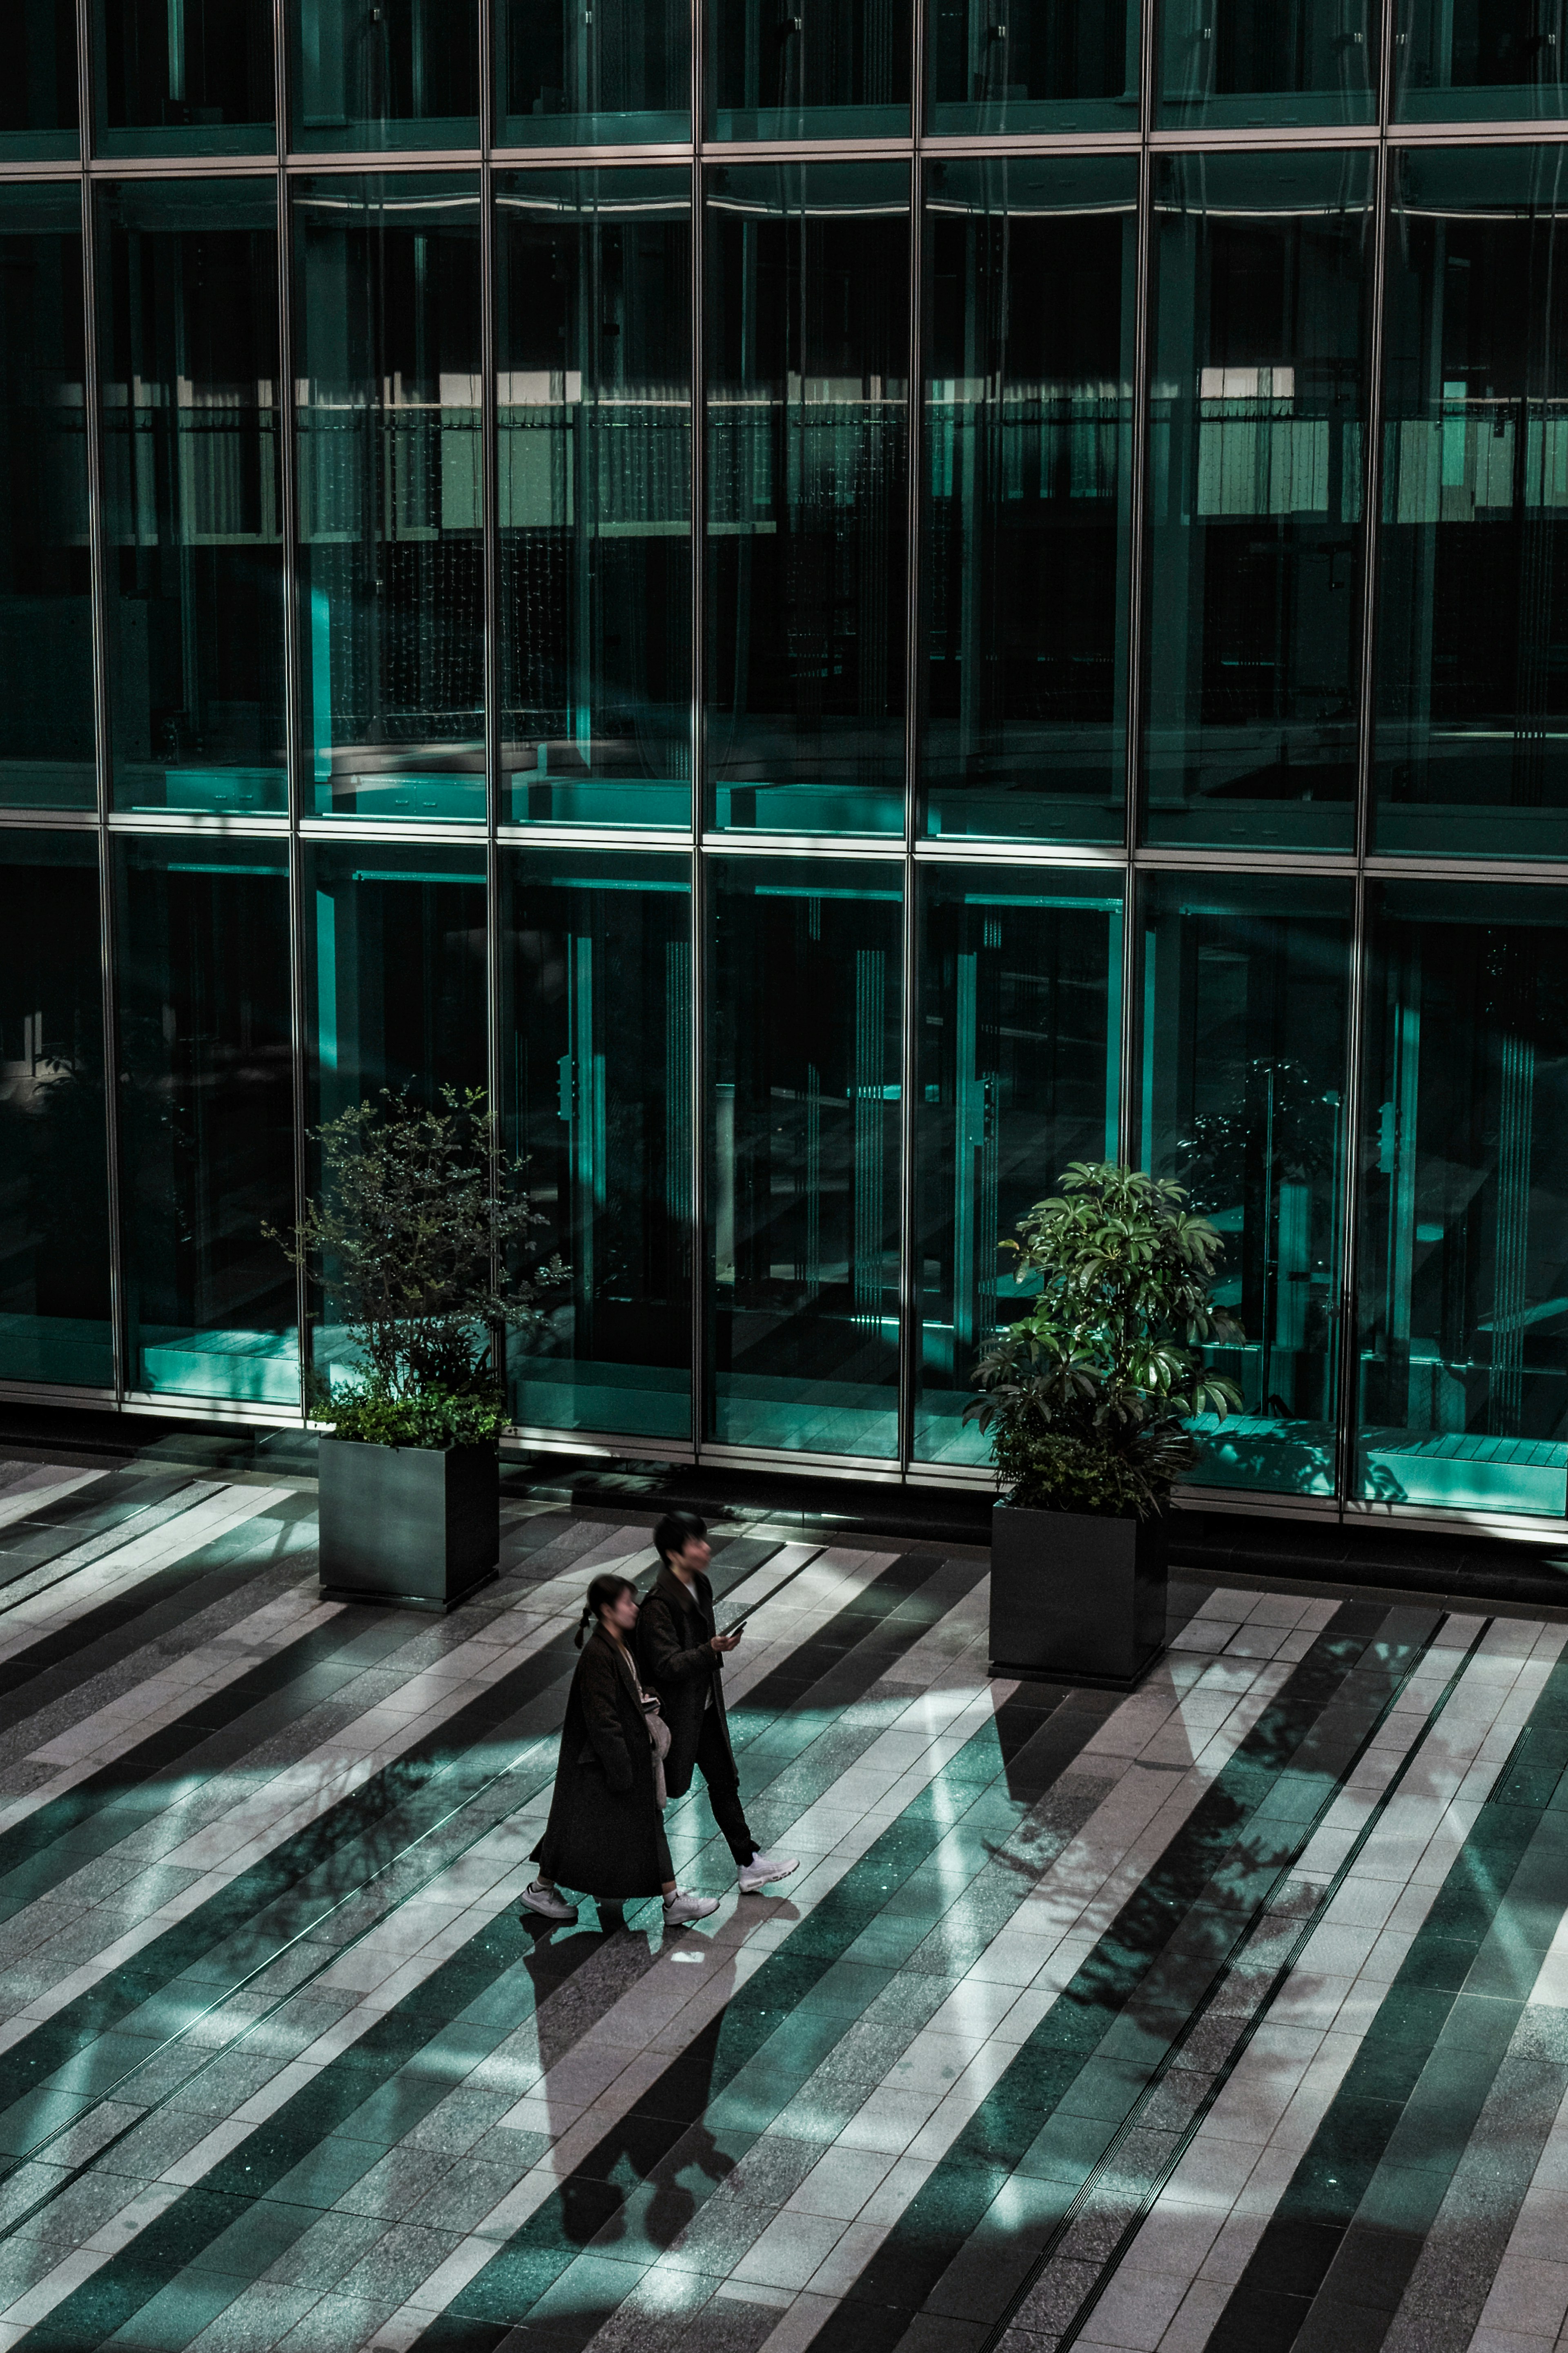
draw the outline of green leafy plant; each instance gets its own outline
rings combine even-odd
[[[492,1440],[506,1423],[505,1407],[494,1364],[495,1337],[504,1328],[537,1328],[543,1323],[537,1298],[567,1275],[559,1257],[529,1262],[531,1231],[544,1223],[518,1181],[525,1164],[505,1153],[483,1090],[446,1089],[434,1107],[384,1089],[378,1102],[353,1105],[313,1133],[321,1156],[323,1191],[289,1237],[264,1226],[293,1265],[331,1282],[364,1370],[354,1385],[331,1395],[319,1384],[310,1410],[342,1436],[379,1444],[445,1447]]]
[[[1059,1177],[1060,1194],[1037,1202],[1017,1223],[1018,1241],[1000,1245],[1016,1256],[1016,1280],[1041,1285],[1027,1313],[1000,1329],[974,1369],[977,1391],[965,1412],[991,1435],[997,1470],[1011,1502],[1031,1507],[1143,1517],[1161,1510],[1198,1451],[1185,1423],[1199,1412],[1224,1416],[1242,1401],[1234,1383],[1205,1373],[1193,1351],[1202,1343],[1239,1339],[1240,1328],[1212,1303],[1210,1284],[1224,1242],[1212,1224],[1181,1207],[1186,1197],[1179,1186],[1110,1162],[1072,1164]]]

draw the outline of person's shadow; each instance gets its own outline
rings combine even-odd
[[[535,1989],[535,2018],[552,2137],[580,2126],[583,2072],[571,2063],[578,2052],[594,2070],[594,2026],[658,1967],[706,1986],[712,2009],[700,2029],[627,2107],[615,2099],[613,2082],[605,2087],[604,2129],[561,2179],[559,2193],[563,2233],[575,2245],[611,2244],[635,2232],[659,2252],[668,2248],[696,2215],[700,2198],[683,2177],[694,2172],[716,2186],[735,2164],[703,2122],[735,1978],[734,1947],[641,1924],[637,1906],[630,1927],[623,1926],[619,1905],[599,1905],[599,1926],[561,1930],[539,1920],[523,1960]]]

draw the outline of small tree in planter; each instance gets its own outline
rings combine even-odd
[[[328,1266],[362,1369],[337,1391],[318,1381],[310,1398],[312,1416],[333,1429],[319,1448],[322,1589],[338,1598],[395,1599],[448,1609],[493,1574],[500,1551],[496,1442],[508,1417],[492,1351],[498,1331],[542,1323],[537,1296],[566,1274],[559,1258],[525,1267],[530,1231],[544,1223],[517,1183],[523,1164],[505,1154],[483,1091],[447,1089],[435,1108],[384,1089],[379,1103],[353,1105],[313,1133],[322,1153],[323,1193],[289,1239],[266,1227],[293,1264],[315,1275]]]
[[[1166,1512],[1172,1488],[1197,1456],[1187,1420],[1203,1410],[1223,1416],[1241,1400],[1233,1383],[1203,1373],[1193,1349],[1203,1342],[1240,1338],[1239,1327],[1211,1303],[1211,1282],[1224,1242],[1210,1222],[1184,1209],[1182,1187],[1113,1163],[1071,1165],[1060,1177],[1060,1195],[1039,1201],[1018,1222],[1016,1281],[1040,1281],[1030,1311],[1000,1331],[974,1370],[978,1395],[965,1410],[990,1434],[1004,1497],[994,1515],[991,1646],[997,1665],[1110,1684],[1132,1683],[1163,1646]]]

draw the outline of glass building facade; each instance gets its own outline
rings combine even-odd
[[[340,1303],[301,1285],[261,1229],[291,1222],[315,1179],[313,1127],[380,1087],[488,1086],[571,1278],[506,1366],[523,1440],[936,1482],[986,1476],[963,1407],[978,1344],[1022,1303],[995,1246],[1069,1160],[1124,1155],[1177,1179],[1220,1228],[1240,1413],[1204,1430],[1196,1496],[1226,1506],[1568,1528],[1568,42],[1552,12],[1502,0],[792,0],[794,14],[752,0],[19,0],[0,125],[0,1392],[37,1400],[298,1422],[305,1380],[349,1371]]]

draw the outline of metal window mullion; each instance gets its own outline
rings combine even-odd
[[[1141,83],[1145,135],[1139,157],[1134,254],[1134,301],[1129,506],[1128,652],[1125,712],[1123,880],[1118,1150],[1124,1163],[1148,1148],[1149,1140],[1137,1136],[1138,1060],[1142,1039],[1135,867],[1141,828],[1144,714],[1146,706],[1143,622],[1147,547],[1146,488],[1152,336],[1150,312],[1152,291],[1152,158],[1146,132],[1152,105],[1152,59],[1156,23],[1154,0],[1145,0]]]
[[[483,617],[482,696],[485,722],[486,808],[486,970],[487,988],[486,1082],[488,1103],[499,1137],[505,1140],[504,1103],[501,887],[498,828],[501,812],[500,664],[500,592],[499,548],[497,257],[491,166],[486,154],[480,162],[481,395],[481,556]],[[489,8],[480,18],[481,139],[488,148],[490,125],[489,59]],[[498,1328],[493,1337],[495,1374],[505,1390],[508,1368],[506,1332]],[[499,1288],[504,1271],[498,1252],[492,1261],[492,1280]],[[492,1182],[499,1190],[500,1169],[492,1169]]]
[[[920,915],[914,849],[924,818],[921,771],[923,646],[921,625],[921,547],[924,499],[922,303],[924,180],[918,148],[910,165],[909,253],[909,368],[906,406],[906,628],[900,1103],[899,1328],[898,1462],[906,1474],[912,1460],[919,1370],[920,1292],[917,1254],[916,1103]],[[914,51],[911,98],[917,129],[923,119],[923,0],[912,0]]]
[[[277,121],[277,271],[280,525],[282,542],[286,788],[289,831],[289,1011],[292,1053],[293,1156],[296,1223],[304,1217],[310,1184],[307,1127],[310,1113],[309,919],[300,827],[305,775],[299,617],[300,591],[295,371],[293,358],[293,261],[289,185],[285,165],[289,101],[285,0],[274,0],[274,100]],[[306,1414],[310,1362],[309,1271],[300,1266],[295,1277],[302,1414]]]
[[[1356,820],[1356,874],[1351,950],[1341,1230],[1342,1254],[1338,1368],[1336,1497],[1342,1520],[1350,1504],[1359,1423],[1359,1246],[1364,1040],[1366,1032],[1367,931],[1370,888],[1366,870],[1371,837],[1371,803],[1375,711],[1374,677],[1384,382],[1384,301],[1392,155],[1384,135],[1374,165],[1372,281],[1369,299],[1366,453],[1363,470],[1363,559]],[[1391,100],[1394,0],[1384,0],[1379,73],[1379,117],[1386,131]]]
[[[706,828],[705,635],[707,421],[704,331],[706,248],[701,155],[705,0],[691,0],[690,99],[692,140],[689,248],[690,405],[690,820],[692,831],[689,897],[689,1141],[690,1431],[694,1461],[701,1459],[710,1393],[707,1202],[707,1035],[708,922],[707,859],[701,841]]]
[[[97,272],[97,219],[92,186],[86,167],[90,153],[93,101],[89,0],[78,0],[77,17],[84,349],[84,421],[87,438],[90,633],[100,899],[100,936],[104,1123],[111,1344],[115,1400],[122,1405],[129,1381],[129,1328],[120,1165],[120,1058],[116,957],[116,899],[108,820],[112,795],[102,421]]]

